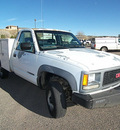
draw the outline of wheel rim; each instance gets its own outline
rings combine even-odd
[[[102,48],[102,51],[106,52],[107,49],[106,48]]]
[[[48,93],[48,98],[47,99],[50,110],[53,111],[54,107],[53,98],[52,92],[50,90]]]

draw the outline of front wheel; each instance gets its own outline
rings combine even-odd
[[[46,97],[48,108],[50,113],[53,118],[59,118],[65,116],[67,107],[66,106],[66,100],[64,91],[62,85],[57,81],[50,81],[48,84],[48,86],[46,92]]]
[[[107,52],[108,51],[107,47],[103,47],[102,46],[101,51]]]

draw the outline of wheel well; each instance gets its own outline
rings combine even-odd
[[[45,89],[45,87],[49,81],[50,79],[50,78],[54,75],[48,72],[42,72],[39,78],[39,82],[38,80],[40,87],[40,88]]]
[[[46,87],[47,85],[50,80],[54,81],[58,81],[63,87],[64,92],[65,91],[67,99],[68,98],[70,98],[72,93],[72,91],[71,87],[66,79],[64,79],[64,78],[54,74],[47,72],[42,72],[40,78],[39,77],[40,86],[42,89],[46,89]]]
[[[99,49],[102,50],[102,48],[106,48],[107,50],[109,49],[105,46],[103,46]]]

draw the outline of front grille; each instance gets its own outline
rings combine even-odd
[[[103,84],[103,86],[106,85],[119,81],[120,81],[120,69],[118,69],[116,70],[108,71],[104,73]]]

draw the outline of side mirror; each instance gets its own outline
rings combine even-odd
[[[31,43],[21,43],[20,46],[22,51],[29,50],[31,50],[32,46],[31,47]]]

